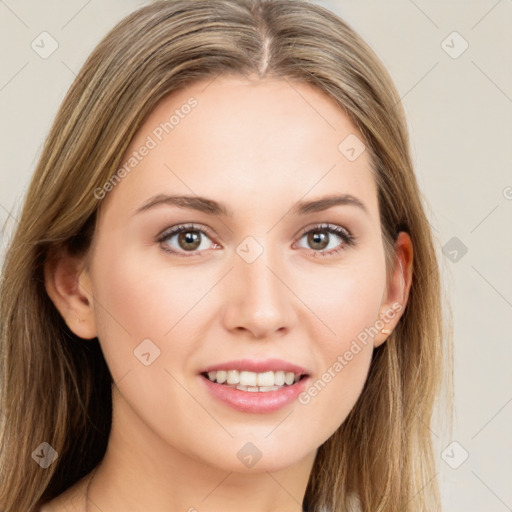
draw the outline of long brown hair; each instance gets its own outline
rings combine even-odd
[[[346,510],[349,495],[358,496],[362,510],[370,512],[430,512],[441,509],[429,426],[443,375],[451,376],[450,335],[445,329],[442,311],[442,293],[433,237],[413,169],[403,109],[392,81],[374,53],[346,23],[324,7],[302,0],[167,0],[146,5],[122,20],[105,36],[86,61],[64,99],[48,135],[28,191],[18,225],[5,257],[0,304],[1,381],[0,454],[0,509],[4,512],[34,511],[92,470],[104,456],[111,426],[111,377],[97,339],[85,342],[72,333],[46,293],[43,273],[45,263],[53,252],[67,250],[75,254],[86,254],[93,236],[100,203],[94,192],[113,176],[130,141],[162,97],[199,80],[224,74],[279,78],[311,84],[334,99],[351,118],[365,137],[376,182],[388,273],[393,269],[393,243],[401,230],[410,233],[414,250],[413,280],[405,312],[388,340],[374,351],[368,378],[359,400],[338,430],[319,448],[303,503],[310,512],[336,512]],[[34,462],[32,453],[45,441],[59,454],[46,470]]]

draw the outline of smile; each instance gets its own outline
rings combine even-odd
[[[292,372],[278,371],[269,371],[258,373],[250,371],[226,370],[204,372],[202,375],[206,377],[212,382],[233,388],[243,391],[254,392],[264,392],[275,391],[287,386],[290,386],[307,376]]]

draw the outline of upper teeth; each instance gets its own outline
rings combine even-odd
[[[223,383],[236,385],[239,384],[245,386],[275,386],[290,385],[296,382],[300,379],[300,374],[296,374],[293,372],[275,371],[269,371],[261,373],[257,373],[249,371],[226,370],[208,372],[208,376],[209,380],[221,384]]]

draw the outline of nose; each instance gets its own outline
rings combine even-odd
[[[230,280],[226,283],[228,297],[223,312],[223,323],[227,330],[234,331],[243,331],[258,339],[270,338],[283,335],[293,327],[296,317],[293,306],[294,295],[292,291],[288,288],[284,274],[274,262],[271,267],[264,251],[254,262],[248,263],[241,258],[235,257],[235,267],[230,274]]]

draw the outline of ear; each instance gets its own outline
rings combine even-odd
[[[96,324],[94,314],[90,277],[84,266],[83,258],[70,255],[66,249],[62,249],[50,255],[45,262],[44,269],[45,287],[50,298],[72,332],[81,338],[90,339],[97,337]]]
[[[390,281],[385,292],[379,313],[379,322],[375,322],[379,330],[374,339],[374,347],[378,347],[388,338],[400,319],[405,309],[407,302],[412,281],[413,259],[413,249],[410,237],[406,232],[400,232],[394,245],[394,267]],[[391,332],[381,332],[381,329],[387,330]]]

